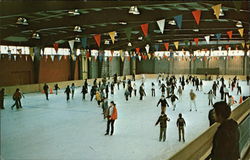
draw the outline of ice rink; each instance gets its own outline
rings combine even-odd
[[[5,96],[5,110],[1,110],[1,159],[6,160],[77,160],[161,160],[165,160],[177,152],[202,133],[209,127],[208,112],[212,107],[208,105],[208,95],[206,94],[212,86],[212,81],[203,81],[203,91],[195,91],[195,87],[190,84],[186,85],[182,98],[178,101],[176,110],[173,111],[169,98],[168,101],[171,107],[167,108],[167,114],[170,119],[167,130],[167,138],[165,142],[159,142],[159,126],[154,126],[160,114],[161,108],[156,106],[161,94],[156,79],[146,79],[145,88],[147,95],[142,102],[140,101],[138,92],[141,81],[137,79],[137,97],[132,96],[129,101],[125,101],[124,90],[121,83],[119,91],[115,86],[115,92],[114,96],[109,96],[109,101],[114,100],[117,105],[118,114],[118,118],[115,123],[115,130],[113,136],[104,136],[106,129],[106,120],[103,120],[102,109],[98,107],[94,99],[91,103],[89,93],[86,97],[87,100],[82,101],[81,88],[76,89],[74,99],[66,103],[66,96],[63,89],[60,90],[58,95],[52,94],[49,95],[49,101],[45,101],[45,96],[41,93],[24,94],[25,98],[22,101],[23,109],[15,110],[11,110],[10,107],[14,102],[11,96]],[[178,141],[178,130],[176,123],[179,113],[182,113],[187,125],[185,129],[185,143]],[[198,111],[189,111],[189,90],[193,88],[197,96],[196,100]],[[250,87],[246,85],[246,81],[239,81],[242,87],[243,95],[249,95]],[[156,86],[156,97],[151,97],[151,84],[153,81]],[[237,102],[240,96],[236,94],[237,88],[231,93]],[[217,97],[213,102],[220,101],[219,88],[217,91]],[[232,108],[238,107],[236,103]],[[228,85],[227,80],[224,84]]]

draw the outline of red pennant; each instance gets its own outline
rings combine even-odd
[[[111,56],[113,56],[114,52],[114,50],[111,50]]]
[[[90,55],[89,51],[87,51],[86,56],[87,60],[90,56]]]
[[[164,43],[164,45],[167,51],[169,48],[169,43]]]
[[[136,53],[139,53],[140,52],[140,48],[136,48]]]
[[[112,61],[113,57],[111,55],[109,58],[109,61]]]
[[[225,47],[227,51],[229,49],[229,45],[227,45]]]
[[[59,45],[58,43],[54,43],[53,46],[57,54]]]
[[[148,35],[148,24],[142,24],[141,27],[145,37]]]
[[[127,57],[128,61],[130,61],[130,56]]]
[[[232,37],[233,31],[228,31],[227,33],[230,39],[232,39]]]
[[[99,48],[100,46],[101,38],[101,34],[98,34],[94,35],[94,38]]]
[[[194,17],[197,24],[198,25],[199,25],[201,13],[201,10],[195,10],[197,11],[192,11],[192,13]]]
[[[194,38],[194,41],[196,44],[197,47],[198,45],[199,38]]]

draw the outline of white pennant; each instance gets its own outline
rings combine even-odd
[[[147,53],[149,53],[149,49],[150,47],[148,43],[145,47]]]
[[[141,61],[141,56],[138,56],[139,61]]]
[[[51,58],[54,63],[54,55],[51,55]]]
[[[62,56],[59,55],[58,57],[59,61],[61,60]]]
[[[210,38],[210,36],[206,36],[204,37],[207,43],[208,44],[209,44]]]
[[[163,20],[158,20],[157,23],[159,27],[162,34],[163,34],[165,25],[165,19],[161,19]]]
[[[12,56],[14,57],[14,61],[16,61],[16,57],[17,59],[16,55]]]
[[[221,51],[222,50],[222,46],[220,46],[217,48]]]
[[[70,48],[73,54],[74,42],[74,40],[71,40],[69,41],[68,42],[70,46]]]
[[[28,56],[26,54],[25,59],[27,63],[28,60]]]

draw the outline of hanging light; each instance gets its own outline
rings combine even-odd
[[[236,27],[241,28],[239,27],[243,27],[242,23],[243,22],[239,21],[236,23]]]
[[[129,14],[139,15],[140,13],[137,6],[131,6],[129,10]]]
[[[80,26],[75,26],[74,31],[77,32],[82,32],[82,30]]]
[[[17,20],[16,24],[24,25],[28,25],[27,19],[23,17],[19,17]]]
[[[132,46],[131,42],[129,42],[128,45],[130,48]]]
[[[75,42],[80,42],[80,38],[78,37],[76,37],[75,40]]]
[[[109,45],[110,44],[109,40],[105,40],[104,43],[104,44]]]
[[[80,15],[80,13],[78,9],[74,9],[76,10],[72,10],[68,11],[68,13],[74,16]]]
[[[171,25],[176,25],[176,22],[173,20],[172,20],[167,23]]]
[[[33,33],[32,36],[33,39],[40,39],[40,35],[37,33]]]
[[[133,15],[134,14],[135,15],[139,15],[140,13],[137,6],[135,6],[134,11]]]

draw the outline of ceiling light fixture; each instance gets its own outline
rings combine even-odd
[[[131,6],[129,10],[129,14],[137,15],[141,14],[140,13],[137,6]]]
[[[173,20],[172,20],[167,23],[171,25],[176,25],[176,22]]]
[[[32,36],[33,39],[40,39],[40,35],[37,33],[33,33]]]
[[[82,30],[80,26],[75,26],[74,31],[77,32],[82,32]]]
[[[120,21],[122,22],[117,23],[121,25],[126,25],[128,23],[126,22]]]
[[[194,32],[199,32],[199,29],[193,29]]]
[[[142,40],[144,38],[142,37],[138,37],[138,40]]]
[[[164,41],[162,40],[157,40],[157,42],[162,43]]]
[[[128,45],[130,48],[132,46],[131,42],[129,42]]]
[[[104,43],[104,44],[109,45],[110,44],[109,40],[105,40]]]
[[[74,9],[76,10],[72,10],[68,11],[68,13],[75,16],[80,15],[80,13],[78,9]]]
[[[80,38],[78,37],[76,37],[75,40],[75,42],[80,42]]]
[[[243,27],[242,23],[243,22],[239,21],[236,23],[236,27],[241,28],[239,27]]]
[[[22,17],[19,17],[17,20],[16,24],[24,25],[28,25],[27,19]]]

